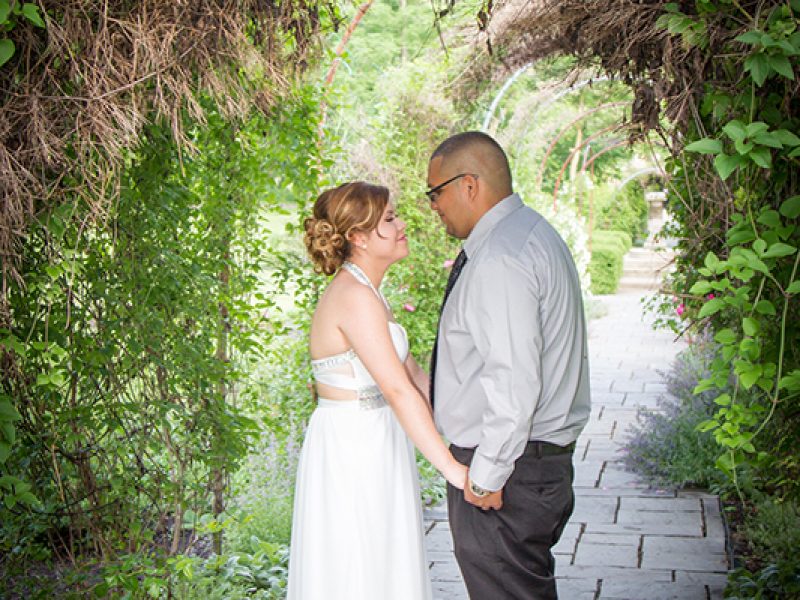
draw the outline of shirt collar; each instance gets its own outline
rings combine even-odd
[[[523,205],[521,198],[517,193],[512,193],[488,210],[479,220],[463,244],[463,249],[467,257],[472,257],[494,228],[500,221]]]

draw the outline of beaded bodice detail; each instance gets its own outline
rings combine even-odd
[[[385,399],[376,383],[354,350],[350,349],[342,353],[317,359],[311,361],[312,371],[316,381],[329,386],[356,392],[359,407],[363,409],[379,408],[386,405]],[[403,327],[397,323],[388,320],[388,329],[396,351],[401,361],[405,361],[409,347],[406,333]],[[346,261],[342,267],[349,271],[360,283],[368,286],[382,301],[388,308],[388,304],[383,296],[371,283],[367,277],[357,265]]]

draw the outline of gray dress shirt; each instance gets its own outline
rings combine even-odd
[[[463,245],[468,260],[447,301],[441,316],[435,380],[436,391],[435,420],[441,433],[458,447],[477,448],[470,469],[470,478],[481,487],[492,491],[503,487],[529,440],[541,440],[564,446],[575,441],[589,418],[590,404],[587,335],[579,277],[567,244],[541,215],[524,204],[516,193],[500,201],[481,218]]]

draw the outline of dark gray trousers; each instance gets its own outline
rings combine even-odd
[[[502,509],[484,511],[466,502],[461,491],[448,484],[448,509],[456,556],[471,600],[557,600],[557,593],[554,572],[555,561],[551,549],[558,541],[574,507],[572,454],[543,455],[532,442],[515,464],[515,468],[504,488]],[[470,465],[475,450],[451,445],[452,454],[461,464]]]

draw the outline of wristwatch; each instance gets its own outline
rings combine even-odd
[[[471,493],[478,497],[485,497],[492,493],[492,492],[481,487],[476,484],[470,478],[469,486]]]

